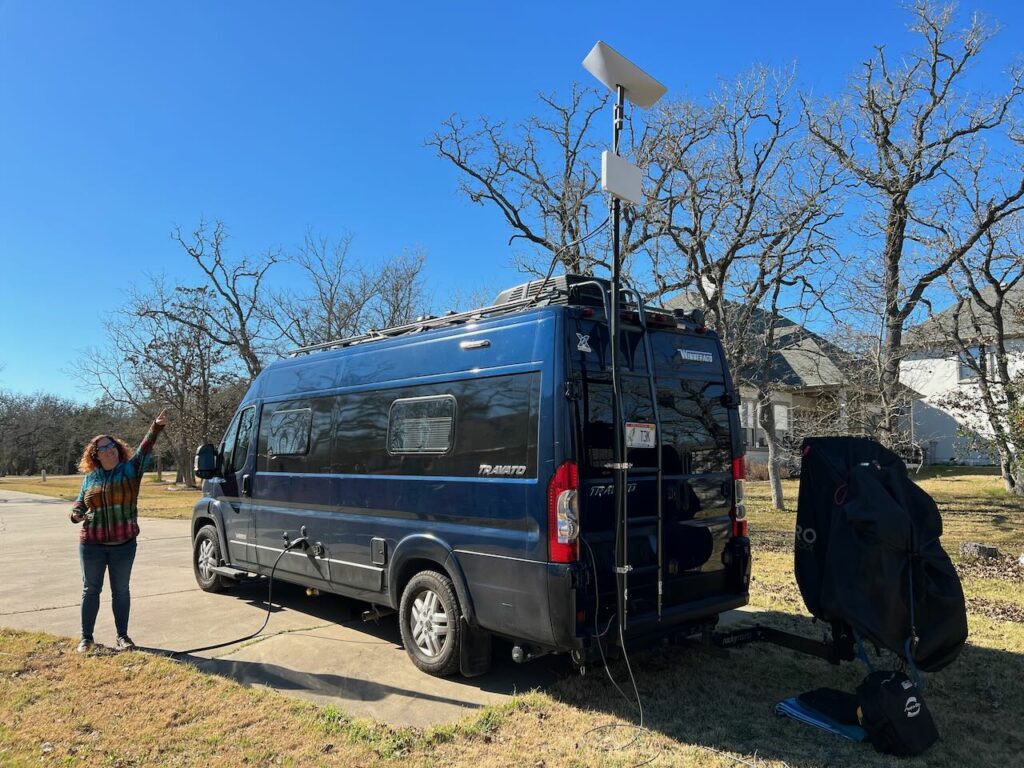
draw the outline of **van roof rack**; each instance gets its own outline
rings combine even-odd
[[[534,306],[544,306],[554,304],[585,305],[604,308],[606,312],[610,298],[610,281],[586,275],[565,274],[540,280],[533,280],[502,291],[490,306],[459,312],[453,312],[440,316],[424,316],[413,322],[380,330],[375,329],[363,334],[296,348],[290,352],[290,356],[344,347],[457,324],[476,319],[508,313]]]
[[[538,303],[536,298],[531,298],[484,307],[461,312],[451,312],[442,316],[424,316],[413,322],[380,330],[373,329],[363,334],[302,347],[292,350],[291,356],[312,352],[345,347],[368,342],[390,338],[434,328],[439,328],[489,316],[503,314],[527,307],[532,304]]]
[[[569,303],[569,297],[573,287],[581,283],[589,283],[594,294],[592,302],[600,306],[603,302],[594,278],[571,275],[564,275],[559,277],[533,281],[501,292],[492,305],[456,313],[450,312],[442,316],[424,316],[413,322],[380,330],[375,329],[363,334],[296,348],[289,353],[292,357],[306,353],[344,347],[457,324],[475,319],[507,313],[527,308],[532,305],[544,305],[552,303]]]

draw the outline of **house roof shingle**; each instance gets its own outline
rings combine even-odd
[[[781,315],[776,315],[774,319],[775,325],[775,348],[770,355],[770,378],[787,388],[806,389],[834,387],[846,385],[849,381],[839,368],[840,359],[850,356],[838,347],[810,330]],[[696,294],[684,292],[662,302],[666,308],[691,310],[704,307]],[[766,329],[773,316],[767,311],[755,309],[752,320],[759,330]]]
[[[949,345],[956,319],[960,337],[966,341],[975,341],[978,336],[971,313],[973,307],[983,336],[994,336],[995,330],[991,315],[971,298],[960,310],[958,316],[956,304],[934,315],[918,325],[908,328],[904,336],[904,344],[913,349]],[[1024,307],[1024,279],[1007,290],[1004,299],[1003,317],[1004,331],[1007,338],[1024,337],[1024,318],[1021,311]],[[996,297],[995,286],[988,286],[980,291],[982,301],[992,306]]]

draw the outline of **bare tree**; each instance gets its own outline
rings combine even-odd
[[[1010,109],[1024,90],[1022,69],[1012,69],[1009,85],[996,97],[973,96],[964,91],[967,74],[994,32],[976,15],[964,31],[953,31],[954,7],[939,7],[920,0],[912,8],[915,18],[912,29],[921,36],[921,48],[893,62],[881,45],[851,84],[849,95],[840,100],[828,100],[820,110],[805,99],[805,109],[811,134],[850,174],[865,194],[865,228],[878,243],[874,251],[875,267],[860,270],[869,280],[860,284],[860,304],[880,306],[877,360],[877,387],[883,408],[880,430],[883,442],[895,443],[903,401],[900,383],[900,361],[904,330],[930,288],[978,243],[990,227],[1019,210],[1024,191],[1024,174],[1018,172],[999,187],[970,222],[960,222],[959,245],[952,249],[931,248],[944,223],[944,199],[950,183],[987,137],[1007,126]]]
[[[211,311],[208,294],[201,291],[190,293],[191,306],[184,304],[180,295],[172,299],[170,291],[157,279],[148,294],[136,294],[130,303],[105,324],[109,346],[101,350],[88,350],[77,364],[78,373],[96,384],[111,402],[130,406],[152,417],[164,406],[173,416],[167,436],[181,481],[190,486],[195,484],[191,459],[196,446],[219,436],[243,392],[238,389],[239,378],[231,365],[227,349],[205,334],[195,333],[191,324],[180,322],[166,312],[153,310],[174,301],[179,311],[194,317],[207,316]]]
[[[594,131],[595,121],[607,102],[607,95],[575,84],[567,103],[560,103],[555,96],[539,95],[544,113],[532,116],[513,127],[481,117],[474,126],[454,115],[426,142],[440,157],[450,162],[462,173],[460,189],[473,203],[494,206],[513,230],[510,242],[524,241],[532,246],[529,252],[518,257],[518,267],[524,271],[545,274],[550,259],[556,254],[567,272],[591,274],[596,266],[607,262],[591,242],[579,240],[601,222],[606,206],[600,195],[600,177],[596,169],[601,147]],[[536,254],[547,254],[538,260]]]
[[[265,334],[266,315],[260,311],[264,301],[263,282],[269,269],[281,259],[278,252],[269,249],[261,257],[230,262],[225,252],[227,233],[223,222],[218,221],[211,227],[205,221],[201,221],[188,239],[178,227],[172,236],[206,276],[206,284],[192,287],[180,286],[162,296],[163,304],[146,306],[143,310],[145,317],[170,320],[222,347],[234,350],[251,380],[262,370],[263,359],[270,347]]]
[[[127,415],[111,404],[101,402],[94,405],[83,405],[48,393],[20,394],[0,390],[0,474],[37,474],[43,470],[55,474],[74,474],[77,470],[77,463],[86,442],[94,435],[100,433],[120,434],[127,420]]]
[[[347,234],[336,240],[307,233],[303,244],[289,260],[300,268],[306,290],[301,291],[285,290],[275,292],[263,310],[268,323],[278,329],[282,338],[295,346],[307,346],[361,333],[374,328],[378,329],[406,323],[425,313],[428,305],[422,277],[425,256],[420,252],[404,253],[373,267],[360,263],[350,256],[353,237]]]
[[[775,369],[776,356],[784,346],[801,342],[801,335],[780,331],[793,324],[783,316],[795,314],[800,319],[824,300],[823,269],[835,255],[829,225],[838,216],[837,175],[828,158],[815,153],[801,132],[800,117],[792,111],[792,75],[779,76],[759,67],[713,95],[707,107],[684,102],[666,108],[653,138],[660,148],[657,158],[661,195],[653,217],[673,247],[651,250],[656,295],[689,288],[710,316],[723,342],[734,376],[757,392],[759,421],[767,439],[774,505],[784,508],[781,481],[782,443],[774,413],[775,394],[784,386]]]
[[[647,300],[696,285],[700,304],[713,311],[715,325],[725,341],[732,366],[768,402],[772,397],[771,359],[758,351],[775,343],[775,327],[784,309],[807,309],[822,299],[813,277],[833,250],[826,229],[836,213],[834,202],[836,179],[826,157],[815,155],[800,138],[800,116],[791,114],[791,76],[777,78],[761,68],[712,96],[707,105],[683,101],[665,106],[643,123],[628,124],[624,139],[638,164],[646,169],[643,206],[625,206],[621,256],[630,281]],[[581,240],[597,227],[605,207],[596,170],[599,142],[595,133],[595,118],[606,103],[606,96],[576,87],[567,105],[542,96],[542,115],[526,119],[511,132],[502,124],[483,119],[473,130],[455,117],[428,143],[464,173],[462,188],[473,202],[494,204],[519,238],[535,245],[541,260],[520,260],[520,268],[543,275],[553,256],[570,272],[607,271],[607,240]],[[760,410],[775,452],[778,440],[771,407]],[[773,455],[775,501],[782,506],[777,456]]]

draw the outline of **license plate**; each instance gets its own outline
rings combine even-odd
[[[656,448],[656,427],[654,424],[644,423],[628,422],[625,424],[626,432],[626,444],[627,448]]]

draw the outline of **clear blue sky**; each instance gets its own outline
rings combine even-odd
[[[124,285],[160,273],[177,282],[196,281],[192,265],[168,236],[173,226],[191,227],[202,217],[226,221],[234,254],[293,247],[309,228],[328,235],[351,231],[356,255],[371,259],[419,246],[428,254],[428,283],[435,296],[515,283],[506,229],[494,211],[474,206],[458,194],[456,173],[422,144],[450,113],[516,120],[535,111],[537,91],[565,93],[572,81],[591,82],[579,63],[597,39],[603,39],[668,85],[670,95],[698,96],[757,63],[781,67],[796,63],[801,87],[835,94],[876,42],[905,50],[909,16],[896,1],[822,2],[482,2],[182,2],[166,3],[0,0],[0,366],[0,388],[89,399],[66,370],[83,348],[103,344],[102,318],[125,302]],[[978,73],[991,80],[1024,48],[1024,2],[982,0],[961,10],[980,10],[1004,25]]]

